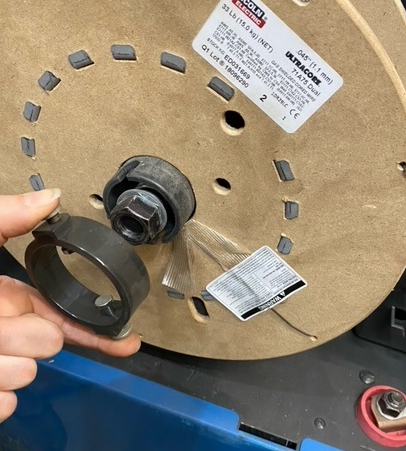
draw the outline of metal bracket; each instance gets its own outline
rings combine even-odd
[[[357,336],[382,345],[405,352],[406,352],[406,278],[404,274],[399,282],[393,291],[383,303],[367,318],[353,329]]]
[[[406,320],[402,320],[398,318],[398,314],[399,308],[395,307],[397,306],[392,306],[391,309],[391,326],[394,330],[394,332],[399,331],[398,333],[401,337],[405,338],[405,332],[406,332],[405,328]]]

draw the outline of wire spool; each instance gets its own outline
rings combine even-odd
[[[200,291],[223,271],[216,263],[196,247],[192,266],[196,290],[190,298],[182,300],[170,298],[161,282],[172,252],[172,244],[136,247],[151,276],[152,293],[133,317],[135,327],[148,343],[179,352],[203,357],[246,360],[276,357],[306,350],[336,337],[361,321],[385,299],[404,270],[406,234],[405,180],[401,164],[405,159],[405,121],[403,85],[395,79],[393,65],[378,54],[377,39],[366,36],[364,27],[353,14],[348,0],[299,2],[295,0],[274,0],[266,5],[344,78],[344,86],[295,133],[287,134],[237,89],[229,102],[206,85],[219,73],[192,49],[192,43],[218,2],[183,1],[111,2],[50,0],[24,4],[2,0],[0,56],[2,60],[3,101],[0,105],[2,132],[0,188],[3,194],[30,191],[30,180],[63,190],[63,209],[71,215],[81,215],[108,224],[101,200],[102,189],[123,162],[134,156],[146,154],[164,159],[179,169],[191,183],[197,200],[194,218],[251,253],[265,245],[275,249],[283,236],[294,244],[290,253],[282,257],[306,280],[309,286],[275,308],[243,323],[217,302],[200,300]],[[91,288],[111,292],[76,254],[62,256],[72,272]],[[186,64],[184,72],[161,65],[163,52],[181,57]],[[282,182],[273,162],[288,161],[295,180]],[[30,236],[10,241],[10,251],[21,261]],[[299,216],[292,221],[285,218],[285,202],[294,200],[299,206]],[[129,46],[126,59],[115,59],[111,46]],[[39,88],[38,79],[45,74],[42,85],[58,83],[49,91]],[[25,110],[27,101],[42,108],[38,109]]]

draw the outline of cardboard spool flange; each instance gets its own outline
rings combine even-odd
[[[406,39],[406,12],[401,0],[385,0],[376,2],[372,5],[368,0],[350,0],[354,8],[355,8],[367,25],[377,37],[388,56],[392,61],[404,85],[406,85],[406,62],[404,56],[404,51]],[[368,36],[369,31],[365,28],[365,32]]]
[[[147,154],[159,156],[176,165],[191,180],[197,199],[196,219],[252,252],[265,245],[275,249],[283,233],[295,243],[285,260],[308,282],[308,286],[275,309],[298,329],[294,329],[270,310],[243,323],[215,301],[205,303],[210,317],[197,322],[188,301],[170,299],[161,283],[171,249],[171,245],[136,248],[151,274],[153,291],[134,317],[134,325],[148,343],[191,355],[224,359],[259,359],[286,355],[314,347],[347,331],[374,310],[387,296],[404,270],[406,241],[406,181],[397,164],[406,159],[403,87],[387,74],[395,69],[378,55],[373,40],[366,38],[362,27],[351,15],[348,0],[314,0],[303,8],[292,0],[274,0],[265,3],[344,78],[344,86],[297,132],[289,136],[239,91],[228,104],[206,87],[216,71],[193,50],[191,43],[218,2],[210,1],[87,2],[54,0],[21,3],[1,0],[1,68],[3,84],[0,112],[2,131],[0,190],[7,195],[30,190],[29,175],[40,173],[46,187],[61,187],[63,210],[73,215],[81,215],[107,223],[103,210],[96,209],[89,203],[89,195],[100,193],[121,162],[134,155]],[[197,286],[202,289],[223,271],[205,255],[196,250],[194,268]],[[244,118],[246,126],[240,135],[229,135],[220,124],[225,110],[237,110]],[[72,271],[102,292],[107,289],[92,270],[72,255]],[[133,44],[138,55],[135,63],[113,61],[109,48],[115,44]],[[188,64],[184,75],[159,66],[162,51],[182,56]],[[77,72],[69,64],[67,55],[82,49],[88,52],[95,64]],[[278,180],[272,160],[289,160],[296,179],[286,184]],[[48,94],[39,88],[36,80],[48,69],[62,79],[57,88]],[[39,120],[33,126],[21,115],[27,100],[42,106]],[[284,199],[298,201],[301,215],[294,221],[284,219]],[[34,161],[21,151],[20,137],[36,138],[37,157]],[[29,236],[9,241],[8,249],[22,261]],[[216,178],[225,178],[232,186],[227,196],[216,193],[212,185]]]

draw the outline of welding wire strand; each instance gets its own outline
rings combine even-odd
[[[194,288],[194,280],[192,268],[193,262],[193,254],[189,232],[184,228],[180,234],[174,240],[170,259],[163,279],[162,284],[182,294],[186,297],[190,297],[192,295]]]
[[[208,255],[212,258],[225,270],[229,269],[247,258],[250,254],[246,252],[234,243],[212,229],[194,220],[190,220],[183,229],[189,233],[189,239],[195,243]],[[294,331],[308,338],[312,338],[315,336],[302,330],[293,324],[281,314],[274,309],[271,311],[287,326]],[[175,275],[179,268],[174,268]],[[190,264],[188,268],[190,272]]]
[[[302,335],[307,336],[305,337],[311,338],[316,337],[312,334],[309,334],[301,329],[294,325],[281,314],[274,309],[271,309],[272,312],[285,323],[289,327]]]
[[[192,239],[201,249],[221,266],[223,270],[227,270],[246,259],[250,254],[222,235],[210,228],[194,220],[190,220],[186,225]]]

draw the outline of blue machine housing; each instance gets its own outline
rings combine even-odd
[[[37,379],[28,387],[18,392],[19,403],[16,413],[0,426],[0,450],[5,451],[163,451],[288,451],[285,447],[240,431],[238,415],[234,412],[105,365],[101,364],[63,350],[53,360],[40,362]],[[300,445],[300,451],[338,451],[331,447],[306,439]]]

